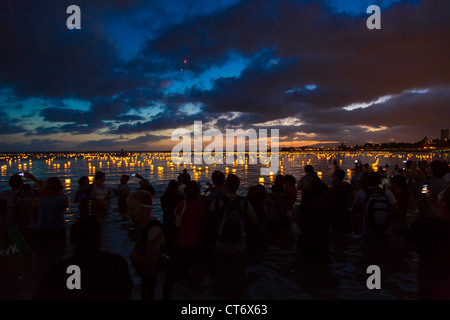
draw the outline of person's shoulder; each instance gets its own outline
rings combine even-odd
[[[149,242],[164,236],[164,232],[162,226],[162,224],[158,222],[160,221],[155,221],[152,226],[148,229],[147,234],[147,241]]]

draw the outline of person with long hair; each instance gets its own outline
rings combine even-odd
[[[397,201],[398,205],[398,209],[392,217],[392,221],[395,235],[398,238],[403,235],[408,227],[407,216],[409,205],[410,195],[408,186],[406,178],[401,175],[395,175],[390,178],[390,189],[394,195]]]
[[[88,192],[82,193],[84,192],[79,192],[77,191],[74,198],[75,203],[78,203],[78,208],[79,216],[82,217],[87,216],[89,215],[90,207],[90,197]],[[79,184],[78,190],[87,187],[89,184],[89,178],[86,176],[81,176],[78,182]]]
[[[100,171],[97,171],[94,177],[94,182],[86,187],[80,188],[77,192],[77,194],[82,193],[80,194],[89,193],[91,200],[92,198],[91,205],[91,214],[95,214],[101,216],[106,216],[108,207],[108,201],[112,196],[110,192],[107,188],[104,183],[106,178],[105,173]]]
[[[177,207],[179,202],[184,199],[184,196],[179,193],[178,182],[175,180],[170,180],[166,189],[160,199],[161,206],[163,211],[163,224],[167,231],[171,231],[176,230],[175,221],[175,217],[174,212]]]
[[[38,239],[46,241],[59,241],[64,242],[66,235],[64,214],[69,205],[69,201],[66,195],[63,194],[64,187],[60,179],[56,177],[50,177],[45,182],[40,196],[37,200],[38,216],[36,234]]]
[[[150,192],[143,190],[138,190],[130,195],[127,200],[127,209],[131,219],[136,225],[139,231],[139,237],[130,255],[130,259],[136,273],[141,279],[141,300],[152,300],[156,298],[154,295],[155,286],[161,287],[158,284],[159,280],[163,281],[165,278],[164,272],[158,268],[158,262],[160,259],[160,255],[164,250],[167,243],[162,226],[159,222],[153,215],[153,198]]]

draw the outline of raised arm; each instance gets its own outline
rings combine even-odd
[[[42,189],[44,182],[45,181],[42,181],[33,176],[32,174],[28,172],[24,172],[24,177],[26,177],[28,179],[32,180],[39,189]]]

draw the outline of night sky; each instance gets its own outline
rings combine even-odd
[[[175,128],[191,129],[195,120],[203,121],[204,129],[216,128],[224,132],[226,128],[280,129],[280,146],[356,144],[396,141],[415,142],[425,137],[439,138],[441,128],[450,128],[450,0],[358,0],[320,1],[158,0],[154,1],[96,0],[53,1],[45,0],[5,0],[0,3],[0,151],[65,151],[170,150],[176,143],[169,140]],[[373,3],[381,7],[381,30],[368,30],[366,8]],[[73,3],[81,8],[81,30],[68,30],[66,8]]]

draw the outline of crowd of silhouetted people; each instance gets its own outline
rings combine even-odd
[[[97,170],[92,184],[86,176],[79,178],[79,186],[73,199],[78,205],[79,218],[70,229],[70,242],[74,249],[73,256],[62,260],[66,241],[66,225],[65,214],[70,203],[59,178],[51,177],[43,181],[26,172],[23,176],[15,174],[8,179],[11,190],[4,190],[0,195],[0,299],[16,299],[18,284],[27,271],[34,256],[39,260],[37,264],[41,271],[34,299],[130,299],[133,288],[132,273],[140,277],[140,295],[142,299],[172,299],[174,285],[178,282],[200,291],[208,285],[217,290],[223,298],[245,299],[246,267],[263,259],[266,249],[271,245],[283,245],[279,239],[289,239],[301,256],[312,258],[329,254],[331,250],[339,250],[338,243],[351,234],[362,235],[364,250],[384,252],[400,244],[405,244],[420,255],[419,282],[419,299],[450,299],[450,176],[448,164],[442,161],[407,161],[404,168],[379,166],[375,172],[369,164],[356,163],[350,180],[346,181],[346,172],[340,168],[334,159],[331,185],[327,185],[309,164],[304,167],[304,176],[297,180],[292,174],[277,174],[269,188],[257,183],[240,192],[240,177],[214,170],[206,190],[184,169],[176,179],[169,181],[160,199],[162,219],[154,217],[156,192],[150,181],[138,174],[139,188],[132,193],[129,184],[130,175],[122,175],[118,184],[111,191],[105,184],[105,173]],[[107,215],[108,205],[116,195],[118,211],[132,220],[128,235],[134,246],[127,259],[119,255],[102,251],[103,231],[102,219]],[[67,267],[77,265],[82,273],[82,289],[69,289]],[[417,203],[418,217],[410,214]]]

